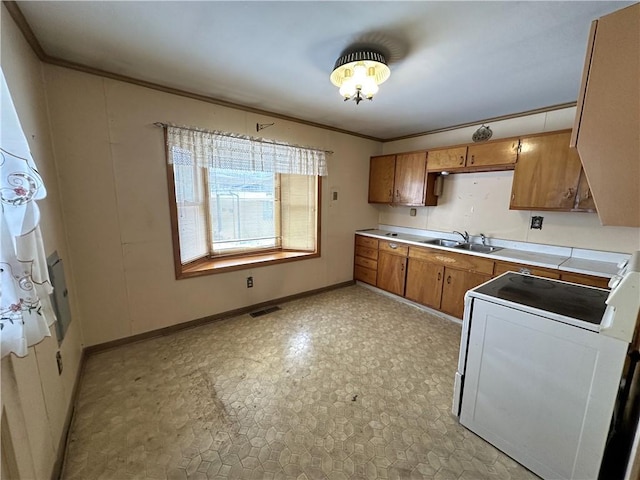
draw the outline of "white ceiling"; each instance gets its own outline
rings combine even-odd
[[[576,101],[591,20],[635,2],[588,1],[544,2],[397,2],[288,2],[252,1],[210,2],[18,1],[18,5],[47,55],[103,70],[374,137],[388,139]],[[355,42],[377,44],[389,53],[391,76],[372,102],[344,102],[328,79],[338,55]]]

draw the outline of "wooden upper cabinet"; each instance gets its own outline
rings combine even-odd
[[[371,157],[370,161],[369,184],[369,203],[392,203],[394,194],[394,183],[396,155],[387,155],[383,156]]]
[[[369,184],[369,203],[377,203],[412,206],[430,206],[437,205],[437,198],[434,194],[436,174],[427,174],[426,169],[427,154],[425,150],[421,152],[371,157]]]
[[[406,205],[424,205],[425,189],[426,159],[426,152],[420,152],[409,154],[401,154],[396,156],[395,175],[394,187],[395,191],[394,203]]]
[[[515,140],[491,142],[489,143],[469,145],[467,155],[467,159],[466,166],[471,167],[506,165],[515,164],[518,158],[519,140]]]
[[[584,169],[581,169],[580,177],[577,190],[576,201],[574,206],[576,211],[584,211],[595,212],[596,210],[595,204],[592,193],[585,174]]]
[[[569,147],[570,131],[560,133],[542,135],[521,139],[520,152],[513,179],[510,209],[543,210],[560,210],[567,211],[574,210],[582,166],[576,152]]]
[[[469,172],[476,171],[512,169],[518,158],[519,139],[513,139],[474,144],[452,148],[429,150],[427,162],[427,171]]]
[[[445,149],[429,150],[427,162],[427,169],[431,171],[438,171],[449,170],[460,167],[464,167],[465,165],[467,153],[467,148],[465,145],[464,147],[450,148]]]
[[[601,223],[605,225],[640,227],[640,113],[640,89],[639,85],[640,51],[640,4],[636,3],[598,19],[593,23],[589,40],[573,133],[572,144],[577,148],[588,179]]]

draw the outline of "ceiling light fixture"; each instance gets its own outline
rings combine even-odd
[[[387,80],[391,74],[385,58],[380,52],[370,49],[361,49],[340,56],[335,63],[334,69],[330,77],[332,83],[340,89],[339,92],[345,101],[352,99],[358,104],[364,99],[372,100],[374,95],[378,92],[379,88],[378,86]]]

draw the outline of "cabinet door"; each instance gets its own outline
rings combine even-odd
[[[462,318],[464,310],[464,295],[469,289],[473,288],[490,279],[490,275],[486,275],[447,268],[445,268],[444,275],[444,281],[441,304],[441,311],[458,318]]]
[[[370,162],[369,191],[369,203],[393,203],[393,188],[395,169],[395,155],[371,157]]]
[[[456,168],[457,167],[464,167],[465,165],[467,153],[467,146],[462,147],[446,149],[432,150],[428,151],[427,164],[427,169],[431,171],[439,171]]]
[[[407,258],[402,256],[396,255],[381,251],[378,258],[377,287],[400,296],[404,296],[404,291],[406,271],[406,266]]]
[[[541,210],[557,210],[568,211],[573,210],[581,171],[581,162],[576,151],[569,147],[570,131],[561,133],[525,138],[521,139],[521,149],[514,173],[510,205],[510,209]]]
[[[507,165],[516,163],[518,156],[519,139],[506,141],[494,142],[483,144],[471,145],[468,147],[466,167],[479,166]]]
[[[591,185],[601,223],[605,225],[640,227],[640,190],[637,185],[640,174],[640,163],[637,156],[640,151],[640,89],[637,84],[640,65],[640,2],[616,11],[597,20],[597,29],[594,23],[587,53],[578,103],[575,128],[575,143]]]
[[[396,156],[395,170],[394,193],[394,203],[408,205],[424,205],[425,197],[426,151],[410,154],[401,154]]]
[[[408,262],[405,298],[436,309],[440,309],[440,306],[444,276],[444,267],[427,262],[422,261],[411,257]]]

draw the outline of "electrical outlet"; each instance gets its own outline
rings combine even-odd
[[[533,229],[542,229],[543,220],[543,216],[533,216],[531,219],[531,224],[530,228]]]
[[[417,212],[416,208],[411,208],[409,212],[410,216],[414,216],[414,218],[417,214]]]
[[[252,288],[253,286],[253,277],[251,276],[246,278],[248,279],[246,280],[247,284],[247,288]]]
[[[56,356],[57,366],[59,374],[60,375],[61,375],[63,370],[63,366],[62,359],[60,351],[57,351]]]

